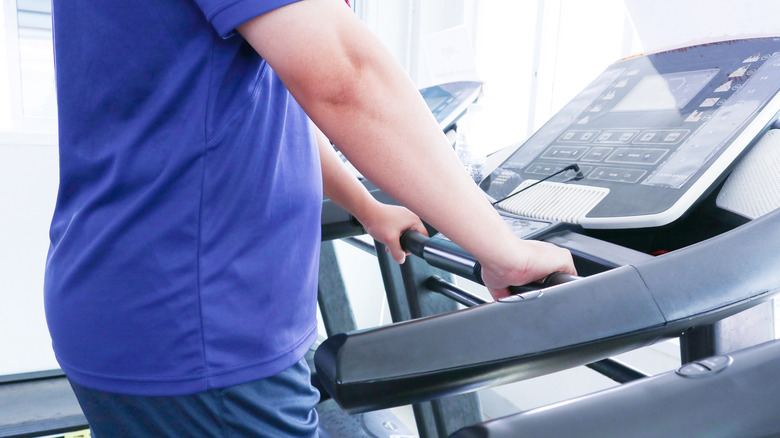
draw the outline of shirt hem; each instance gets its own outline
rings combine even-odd
[[[317,328],[316,323],[294,348],[273,360],[249,365],[242,365],[225,370],[211,371],[195,376],[128,377],[107,376],[80,370],[70,366],[58,358],[61,367],[68,378],[77,384],[89,388],[107,392],[131,395],[146,396],[175,396],[184,395],[237,385],[272,376],[288,368],[298,362],[313,344],[317,336]]]
[[[211,11],[207,14],[207,18],[222,38],[229,38],[235,34],[234,30],[240,25],[252,19],[271,11],[301,0],[277,0],[268,2],[264,2],[260,5],[243,0],[239,0],[217,10]],[[250,6],[247,6],[248,2]]]

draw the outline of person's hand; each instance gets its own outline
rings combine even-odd
[[[518,240],[514,254],[503,254],[500,263],[482,263],[482,280],[495,300],[511,295],[507,288],[511,285],[524,285],[535,281],[542,280],[548,275],[555,272],[562,272],[573,275],[577,274],[570,252],[563,248],[544,242],[528,240]]]
[[[363,217],[357,218],[371,237],[375,240],[384,244],[394,260],[400,264],[404,262],[407,254],[401,247],[400,237],[403,232],[409,229],[413,229],[427,236],[427,232],[419,217],[406,208],[399,206],[385,204],[377,202],[372,204],[371,208],[367,210]]]

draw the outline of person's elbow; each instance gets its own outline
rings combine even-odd
[[[293,72],[295,76],[291,83],[284,82],[305,109],[319,113],[365,111],[371,109],[366,106],[376,93],[381,93],[385,73],[381,60],[368,48],[361,44],[353,45],[342,42],[336,47],[332,48],[325,54]]]
[[[349,107],[359,102],[361,97],[365,97],[366,90],[362,90],[363,86],[376,82],[376,71],[372,71],[369,62],[357,55],[342,55],[341,59],[330,62],[307,71],[300,80],[296,90],[290,90],[295,93],[304,95],[309,102],[336,110]]]
[[[382,67],[381,57],[376,54],[381,51],[374,45],[380,44],[359,22],[348,9],[331,2],[298,2],[257,17],[238,27],[239,32],[268,63],[303,107],[314,105],[326,108],[339,108],[354,104],[363,94],[362,88],[376,81]]]

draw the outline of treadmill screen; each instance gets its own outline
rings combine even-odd
[[[710,81],[718,72],[717,68],[703,71],[675,73],[660,75],[646,76],[639,81],[620,102],[619,101],[610,111],[642,111],[683,109]]]
[[[573,164],[580,167],[582,178],[572,181],[573,171],[565,172],[505,201],[496,202],[499,209],[519,216],[579,224],[587,228],[633,228],[661,226],[675,221],[726,177],[732,165],[775,121],[780,110],[780,38],[755,38],[706,44],[625,59],[610,66],[514,152],[479,185],[491,197],[498,201]]]
[[[442,130],[446,132],[477,98],[481,90],[482,82],[466,81],[461,82],[454,82],[437,85],[421,89],[420,91],[427,105],[433,114]]]

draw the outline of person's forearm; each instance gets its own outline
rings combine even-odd
[[[333,8],[328,0],[309,0],[289,6],[295,9],[287,23],[283,19],[275,25],[285,29],[302,21],[314,23],[327,22],[339,33],[322,32],[317,27],[300,30],[310,50],[303,54],[298,47],[291,45],[288,50],[279,47],[282,41],[272,41],[260,34],[254,34],[251,24],[238,28],[272,66],[311,118],[365,176],[384,191],[484,261],[500,264],[501,246],[510,239],[511,232],[464,170],[419,93],[400,66],[376,39],[347,8]],[[491,229],[490,237],[474,231],[479,229]]]
[[[462,167],[446,138],[439,128],[418,91],[401,67],[368,29],[346,8],[331,0],[305,0],[260,17],[239,27],[239,31],[270,64],[313,121],[359,170],[376,185],[478,258],[489,273],[497,278],[530,281],[538,278],[527,278],[549,268],[540,266],[531,271],[529,254],[542,250],[531,250],[531,245],[518,241]],[[566,271],[573,271],[566,261]]]
[[[327,139],[315,126],[323,176],[323,189],[324,195],[346,210],[356,218],[371,237],[384,244],[386,249],[398,263],[403,263],[406,257],[406,253],[400,245],[400,237],[403,232],[409,229],[414,229],[421,233],[428,234],[423,224],[417,216],[404,207],[384,204],[375,199],[338,156]]]
[[[329,140],[314,126],[316,132],[323,178],[323,192],[325,196],[347,211],[360,221],[368,209],[377,202],[363,185],[342,161],[330,144]]]

